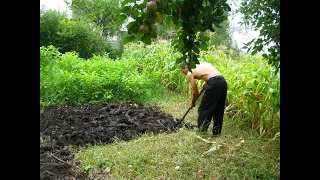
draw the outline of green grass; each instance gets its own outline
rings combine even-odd
[[[258,133],[245,128],[234,120],[226,118],[224,122],[223,133],[218,137],[210,137],[210,129],[206,135],[199,136],[195,130],[182,128],[176,133],[167,134],[163,132],[157,135],[144,135],[130,142],[118,141],[110,145],[98,146],[93,145],[82,149],[76,152],[75,157],[79,163],[77,171],[86,174],[91,177],[108,176],[114,179],[197,179],[200,174],[203,179],[211,180],[212,178],[219,179],[279,179],[280,165],[278,158],[280,158],[280,146],[279,139],[272,140],[261,137]],[[159,103],[163,110],[175,117],[180,115],[185,110],[175,109],[179,106],[188,105],[181,99],[171,103]],[[187,116],[185,120],[195,125],[197,112],[194,108]],[[220,148],[215,151],[208,152],[212,147],[220,145]],[[201,172],[197,173],[200,168]]]

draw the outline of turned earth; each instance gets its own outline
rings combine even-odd
[[[134,139],[145,133],[151,133],[155,134],[162,132],[172,133],[183,126],[177,123],[173,117],[161,111],[157,106],[129,103],[127,104],[104,104],[84,105],[75,107],[53,106],[45,107],[40,116],[40,137],[46,141],[40,141],[40,179],[88,179],[83,175],[76,174],[73,168],[77,164],[73,160],[73,155],[65,147],[70,145],[82,147],[91,144],[107,144],[112,143],[116,139],[127,141]],[[193,125],[186,123],[185,126],[193,129]]]

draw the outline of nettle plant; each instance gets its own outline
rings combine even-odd
[[[196,64],[199,64],[199,54],[200,50],[207,50],[207,42],[211,39],[200,32],[210,31],[214,32],[216,28],[220,28],[220,23],[227,19],[227,14],[226,12],[231,10],[230,6],[227,4],[227,0],[152,0],[154,1],[146,0],[123,0],[121,7],[121,13],[118,20],[119,26],[125,22],[129,22],[126,27],[127,27],[128,35],[124,38],[123,43],[125,44],[132,41],[137,40],[149,45],[152,43],[152,39],[157,37],[157,28],[156,24],[160,25],[164,23],[171,25],[177,29],[177,32],[172,44],[175,50],[182,54],[176,59],[176,63],[185,62],[188,64],[190,70],[195,67]],[[129,20],[133,20],[130,23]]]

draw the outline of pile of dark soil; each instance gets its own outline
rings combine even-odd
[[[89,144],[108,144],[113,142],[117,139],[128,141],[138,137],[145,133],[151,133],[156,134],[160,132],[172,133],[183,126],[177,123],[172,116],[164,113],[158,107],[151,105],[146,105],[131,103],[127,104],[104,104],[86,105],[75,107],[51,106],[45,108],[40,116],[40,136],[46,141],[40,141],[40,179],[86,179],[82,176],[76,174],[73,168],[77,162],[73,162],[74,156],[65,147],[69,145],[76,146],[85,146]],[[185,124],[188,127],[194,127],[191,125]]]

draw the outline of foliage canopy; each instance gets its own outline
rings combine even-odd
[[[210,38],[201,32],[214,32],[220,28],[223,22],[228,19],[228,13],[231,9],[226,0],[145,0],[141,1],[135,0],[123,0],[121,6],[121,13],[118,19],[118,23],[121,24],[127,20],[134,19],[127,24],[128,36],[124,38],[123,43],[127,43],[136,40],[144,42],[146,44],[151,44],[153,38],[157,38],[157,27],[153,25],[157,23],[160,25],[164,23],[173,25],[177,31],[172,44],[177,51],[182,55],[176,59],[176,63],[186,62],[190,69],[195,67],[199,62],[199,54],[200,50],[207,50],[207,44]],[[263,47],[268,46],[269,53],[261,55],[271,64],[276,67],[277,71],[280,67],[280,0],[269,0],[265,1],[259,0],[243,0],[241,4],[240,11],[244,16],[244,25],[252,24],[256,30],[260,30],[260,36],[246,44],[244,48],[248,48],[248,52],[252,49],[252,55],[262,51]]]
[[[94,56],[92,55],[104,55],[109,52],[109,57],[114,59],[120,55],[121,55],[123,48],[112,43],[111,41],[101,34],[102,30],[100,27],[90,22],[90,20],[69,18],[65,12],[61,12],[56,10],[48,9],[48,10],[40,8],[40,47],[44,46],[45,47],[52,45],[58,48],[61,53],[69,52],[74,51],[78,53],[80,57],[88,59]]]
[[[176,64],[185,61],[190,69],[195,67],[195,65],[199,63],[199,54],[200,50],[207,50],[207,42],[211,39],[207,36],[205,36],[199,33],[202,32],[209,31],[214,32],[216,28],[221,28],[219,24],[227,19],[227,11],[230,11],[231,9],[226,0],[186,0],[182,1],[178,0],[157,0],[153,1],[147,0],[142,1],[132,0],[123,0],[121,13],[117,22],[121,24],[129,17],[134,20],[127,24],[128,31],[128,35],[123,42],[126,43],[136,40],[142,41],[146,44],[151,44],[151,39],[157,37],[157,31],[154,27],[154,23],[163,24],[164,20],[168,24],[172,23],[176,27],[177,32],[172,44],[175,49],[183,55],[176,59]]]
[[[280,0],[242,0],[240,11],[244,16],[243,21],[244,19],[244,24],[248,25],[252,24],[255,28],[255,30],[259,30],[260,34],[258,38],[256,38],[251,41],[247,43],[245,47],[248,47],[248,51],[253,50],[251,54],[255,54],[258,52],[262,51],[264,46],[268,46],[268,54],[264,53],[262,56],[271,64],[277,68],[277,71],[280,67]]]
[[[104,36],[112,36],[116,34],[120,29],[120,26],[117,25],[117,23],[120,7],[120,0],[90,0],[92,1],[84,0],[72,0],[71,4],[69,6],[70,8],[73,12],[73,18],[87,19],[91,20],[93,22],[101,28]]]

